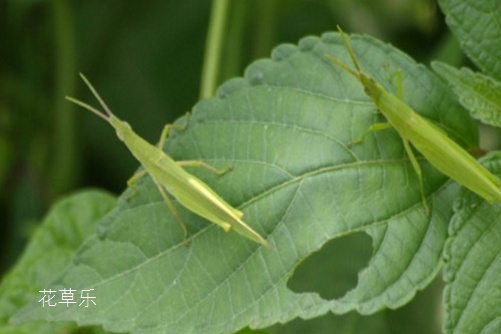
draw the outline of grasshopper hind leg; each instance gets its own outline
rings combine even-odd
[[[158,184],[157,183],[157,187],[164,201],[167,205],[172,214],[177,222],[181,228],[183,232],[183,238],[185,246],[189,246],[188,233],[186,226],[182,220],[172,202],[169,198],[167,194],[162,187]]]
[[[419,181],[420,188],[422,201],[425,211],[426,216],[430,216],[430,209],[427,202],[425,193],[424,192],[424,187],[423,180],[422,171],[416,158],[407,140],[403,140],[404,147],[410,160],[414,170],[415,171]]]

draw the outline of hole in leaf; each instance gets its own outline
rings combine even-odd
[[[366,267],[372,255],[372,240],[367,234],[360,232],[331,240],[327,243],[318,251],[309,256],[297,266],[292,276],[287,283],[289,289],[297,293],[310,292],[315,292],[325,299],[334,299],[342,297],[345,293],[357,286],[358,274],[362,269]]]

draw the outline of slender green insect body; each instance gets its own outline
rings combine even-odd
[[[162,133],[158,148],[152,145],[136,134],[127,122],[121,120],[114,115],[84,75],[80,74],[82,78],[100,103],[107,115],[100,112],[89,105],[73,98],[65,97],[70,101],[92,112],[110,123],[116,131],[118,138],[122,140],[144,169],[129,180],[128,184],[135,193],[134,183],[147,172],[152,177],[166,203],[183,229],[186,241],[187,232],[174,207],[170,201],[165,191],[174,196],[181,205],[193,212],[218,225],[227,231],[233,228],[239,233],[249,239],[269,247],[269,243],[260,235],[241,220],[243,213],[230,205],[201,180],[184,170],[181,166],[188,166],[205,167],[216,172],[214,168],[200,161],[184,161],[176,162],[161,149],[171,125],[167,125]]]
[[[402,139],[407,152],[420,181],[423,200],[426,210],[428,210],[423,189],[421,170],[409,144],[409,142],[438,170],[482,197],[490,203],[501,202],[501,180],[486,169],[466,151],[450,138],[439,128],[422,117],[398,97],[387,91],[371,77],[362,72],[352,48],[347,37],[338,26],[340,32],[356,70],[350,68],[332,56],[326,55],[330,60],[359,80],[363,87],[365,92],[372,100],[377,109],[383,113],[390,126],[384,127],[375,125],[368,131],[391,127],[395,128]]]

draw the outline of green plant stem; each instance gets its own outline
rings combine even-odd
[[[79,165],[76,150],[75,122],[74,115],[71,111],[72,106],[64,100],[64,95],[72,95],[75,89],[76,72],[75,59],[76,55],[74,41],[74,37],[72,17],[69,6],[70,2],[63,0],[53,0],[52,5],[54,21],[56,58],[55,63],[56,66],[55,73],[54,106],[54,124],[52,148],[53,154],[50,159],[48,172],[50,189],[52,195],[56,196],[61,193],[70,189],[76,182],[77,169]]]
[[[213,0],[208,34],[207,37],[205,49],[205,55],[203,67],[200,94],[200,98],[206,98],[211,96],[214,94],[218,79],[219,69],[221,61],[221,53],[224,37],[224,31],[227,15],[229,3],[230,0]]]
[[[251,0],[240,0],[232,3],[230,15],[229,14],[226,23],[227,26],[224,45],[222,47],[222,51],[224,59],[224,67],[220,68],[219,73],[219,82],[223,82],[236,76],[241,75],[244,61],[249,59],[243,59],[244,49],[244,45],[248,45],[248,42],[245,38],[249,20],[250,13],[252,13]],[[248,52],[244,53],[248,56]]]

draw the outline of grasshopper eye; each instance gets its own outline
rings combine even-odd
[[[117,137],[122,141],[124,141],[124,136],[123,131],[126,130],[132,130],[130,124],[125,121],[120,121],[121,125],[122,125],[121,127],[117,127],[116,130]]]
[[[123,123],[124,127],[130,130],[132,130],[132,129],[129,123],[125,121]]]
[[[122,141],[124,141],[124,137],[122,131],[118,130],[116,132],[118,138]]]

